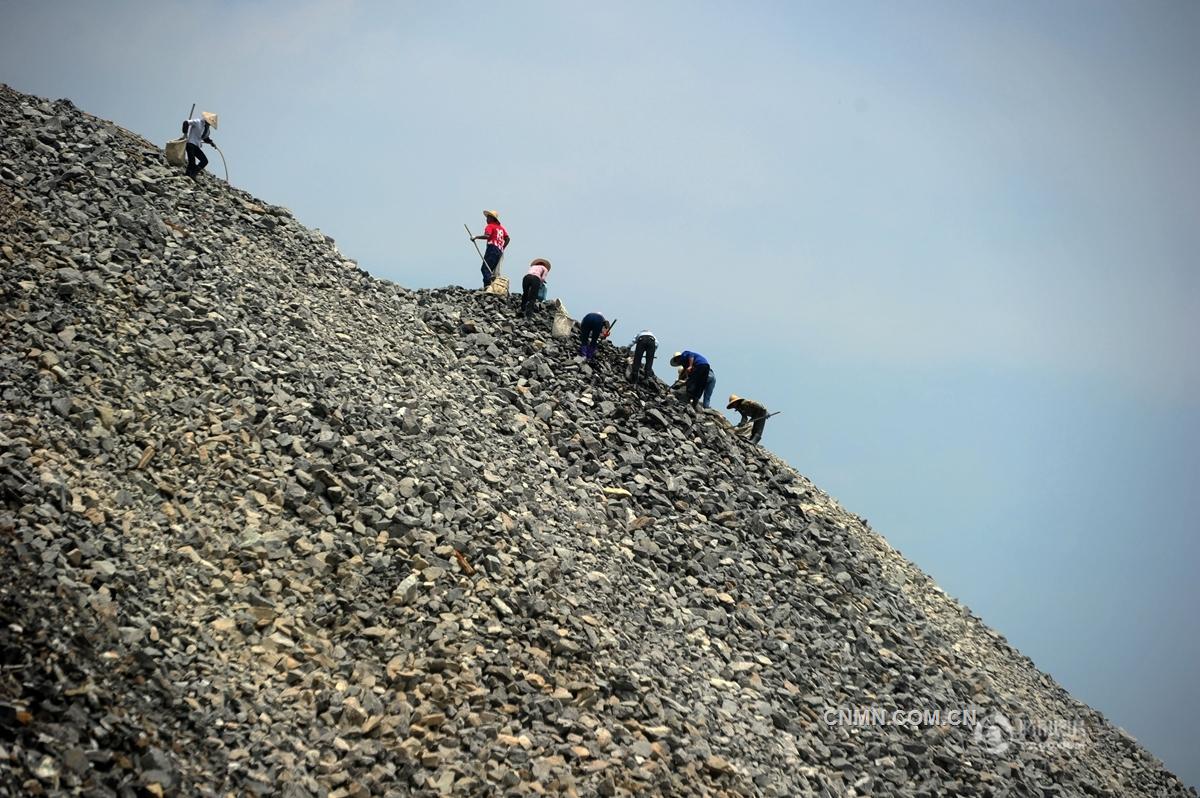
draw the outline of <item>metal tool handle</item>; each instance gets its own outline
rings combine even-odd
[[[468,234],[469,239],[472,243],[476,250],[481,260],[483,260],[483,255],[475,239],[470,230],[468,225],[464,223],[464,228]]]

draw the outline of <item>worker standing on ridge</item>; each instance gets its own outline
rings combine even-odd
[[[741,414],[741,418],[736,426],[739,430],[744,428],[748,423],[754,422],[749,439],[751,443],[758,443],[761,439],[768,413],[767,408],[759,403],[749,399],[741,397],[735,394],[731,394],[727,405],[727,409],[736,411]]]
[[[483,277],[483,285],[486,289],[495,278],[501,258],[506,247],[511,242],[511,238],[500,222],[497,210],[484,210],[485,228],[481,235],[473,236],[471,240],[486,240],[487,244],[481,269]]]
[[[551,268],[551,264],[547,259],[537,258],[531,262],[530,267],[523,279],[522,286],[522,301],[519,316],[526,317],[535,305],[544,289],[546,279]]]
[[[208,159],[202,151],[201,144],[206,143],[215,146],[209,135],[210,123],[203,116],[185,120],[182,124],[182,132],[186,139],[186,146],[187,164],[186,175],[192,177],[205,169],[208,163]]]
[[[592,360],[595,355],[598,344],[601,339],[608,337],[611,325],[601,313],[592,312],[584,316],[580,323],[580,337],[581,343],[580,354],[588,360]]]
[[[652,384],[653,378],[653,364],[657,347],[657,342],[653,333],[649,329],[640,331],[632,343],[633,349],[633,363],[629,378],[631,384],[637,385],[644,381],[648,384]]]
[[[686,396],[693,409],[697,409],[709,379],[711,367],[706,358],[695,352],[685,350],[674,354],[669,365],[683,368],[682,378],[686,378]]]

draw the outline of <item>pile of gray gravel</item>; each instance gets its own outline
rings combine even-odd
[[[517,299],[454,288],[415,292],[370,276],[286,212],[205,174],[193,182],[165,164],[159,148],[64,101],[48,102],[0,86],[0,691],[0,795],[359,796],[386,795],[1195,796],[1133,739],[1071,696],[834,501],[777,458],[737,437],[719,414],[687,411],[660,385],[638,391],[619,378],[629,353],[605,343],[594,365],[576,359],[573,339],[554,337],[549,313],[518,321]]]

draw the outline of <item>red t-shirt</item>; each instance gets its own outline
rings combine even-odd
[[[494,246],[503,251],[508,241],[508,235],[504,227],[497,223],[488,223],[483,230],[488,244]]]

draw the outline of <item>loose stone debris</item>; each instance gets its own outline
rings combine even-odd
[[[660,384],[639,392],[618,378],[628,352],[605,345],[592,364],[574,357],[574,337],[555,337],[553,312],[517,322],[518,299],[455,288],[414,292],[368,275],[288,212],[203,174],[194,182],[168,166],[157,147],[64,101],[47,102],[0,87],[0,553],[0,795],[359,796],[384,795],[1195,796],[1135,741],[1065,691],[830,498],[770,453],[741,441],[719,415],[686,413]],[[1078,742],[1006,738],[976,725],[854,725],[829,722],[830,712],[864,705],[902,711],[975,707],[981,718],[1071,719],[1084,731]]]

